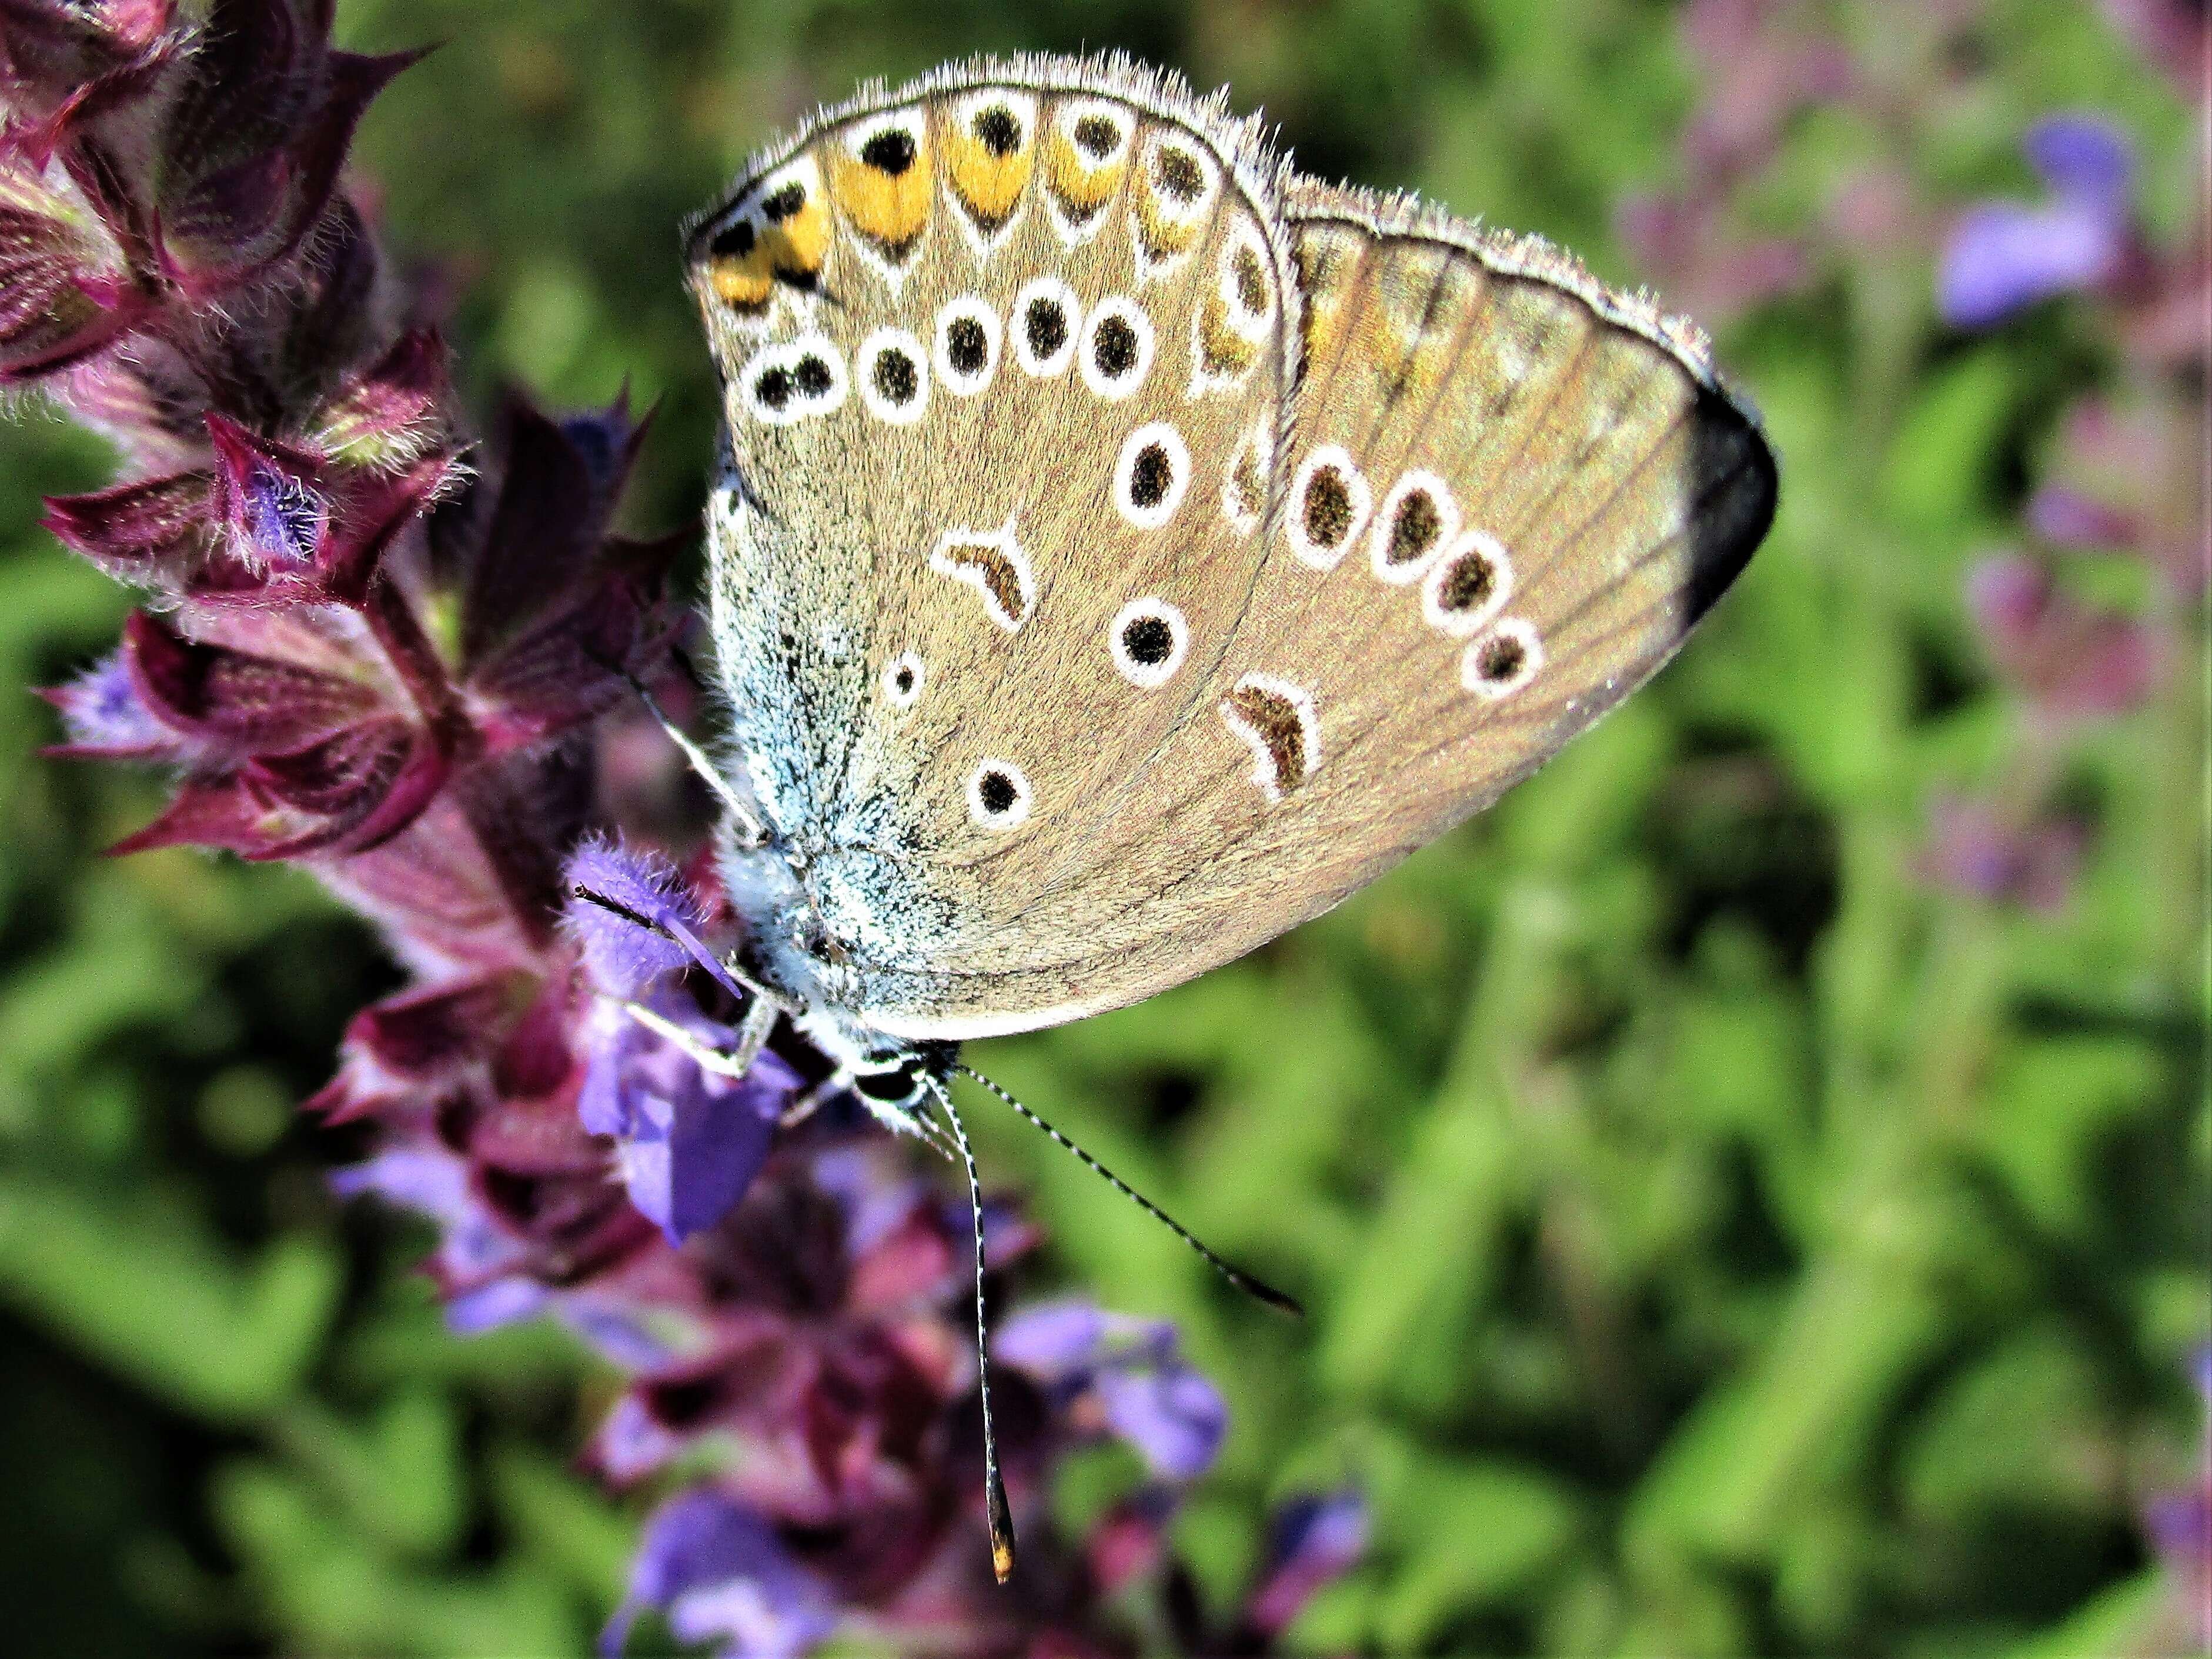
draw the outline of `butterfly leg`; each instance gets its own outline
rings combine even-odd
[[[716,796],[738,827],[740,844],[752,848],[765,846],[769,839],[768,830],[750,802],[738,794],[702,747],[666,713],[645,683],[623,663],[594,656],[603,668],[621,678],[650,714],[692,769]]]
[[[787,1128],[795,1127],[811,1117],[824,1104],[852,1086],[855,1074],[848,1068],[841,1066],[830,1076],[811,1087],[785,1109],[779,1121],[779,1127]]]
[[[781,1008],[757,996],[748,1004],[741,1023],[736,1048],[729,1050],[718,1049],[641,1003],[626,1001],[623,1006],[629,1016],[684,1053],[702,1069],[713,1074],[739,1080],[750,1073],[769,1036]]]

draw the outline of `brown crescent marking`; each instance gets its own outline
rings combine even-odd
[[[938,556],[955,572],[972,572],[981,580],[1006,626],[1017,629],[1027,620],[1029,607],[1015,565],[1002,550],[991,544],[952,542],[945,547]]]
[[[1242,682],[1221,702],[1223,715],[1265,750],[1279,798],[1299,788],[1309,775],[1306,715],[1291,697],[1262,686]]]

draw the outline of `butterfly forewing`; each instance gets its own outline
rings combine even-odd
[[[1773,511],[1774,466],[1753,421],[1721,387],[1701,337],[1534,241],[1484,234],[1432,211],[1283,178],[1248,129],[1125,67],[1046,62],[979,69],[841,114],[765,167],[695,236],[693,274],[725,373],[736,474],[715,505],[717,638],[743,750],[771,820],[798,851],[848,976],[830,989],[864,1025],[908,1038],[1020,1030],[1133,1000],[1235,956],[1331,904],[1523,776],[1656,669],[1751,555]],[[969,386],[947,326],[970,317],[994,366]],[[795,419],[762,404],[762,378],[795,404],[810,381],[827,407]],[[1069,332],[1029,331],[1028,304],[1042,293],[1062,306]],[[903,343],[923,392],[881,370],[884,340]]]
[[[1609,295],[1565,258],[1534,241],[1486,235],[1419,210],[1306,186],[1288,208],[1304,290],[1304,371],[1261,569],[1205,702],[1119,785],[1078,858],[1062,862],[1015,927],[977,938],[969,961],[1026,964],[1037,998],[1075,991],[1092,1007],[1133,1000],[1234,956],[1332,904],[1518,781],[1654,672],[1747,560],[1771,518],[1772,461],[1750,417],[1718,386],[1701,338],[1636,300]],[[986,1030],[1018,985],[1003,973],[947,1018]]]

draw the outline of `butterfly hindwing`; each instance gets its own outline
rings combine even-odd
[[[1031,60],[968,67],[832,112],[756,168],[690,237],[688,267],[723,378],[729,462],[710,507],[714,637],[742,768],[777,836],[801,855],[809,894],[851,975],[823,991],[890,1019],[959,986],[957,961],[972,941],[1013,926],[1048,869],[1077,861],[1096,805],[1191,713],[1264,556],[1255,524],[1275,483],[1267,468],[1295,369],[1297,283],[1279,210],[1277,168],[1249,125],[1129,65]],[[1252,520],[1240,532],[1218,510],[1226,479],[1241,465]]]

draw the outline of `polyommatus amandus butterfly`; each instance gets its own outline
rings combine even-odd
[[[934,1101],[975,1174],[946,1088],[959,1039],[1046,1026],[1131,1002],[1228,960],[1329,907],[1525,776],[1658,669],[1747,562],[1773,515],[1776,467],[1753,416],[1719,379],[1704,335],[1536,240],[1480,229],[1427,207],[1298,176],[1248,121],[1125,59],[1030,58],[960,65],[828,112],[769,153],[690,234],[685,263],[723,384],[725,448],[709,509],[712,638],[728,714],[724,874],[748,936],[743,972],[834,1056],[879,1116],[935,1140]],[[994,1553],[1011,1570],[1012,1532],[990,1457]]]

